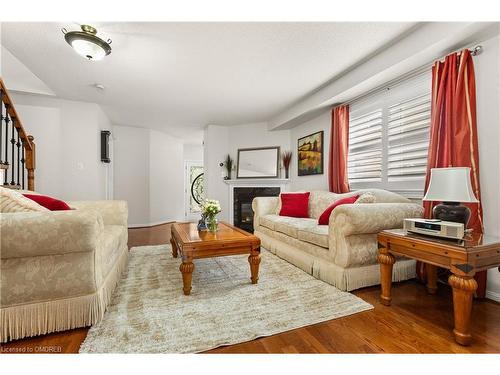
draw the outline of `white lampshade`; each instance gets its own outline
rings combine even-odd
[[[430,182],[426,193],[423,199],[425,201],[456,202],[470,202],[468,203],[478,202],[473,192],[470,177],[470,168],[466,167],[454,167],[452,168],[432,168],[431,173]]]

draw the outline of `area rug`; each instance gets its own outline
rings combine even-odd
[[[311,276],[267,251],[262,251],[258,285],[251,284],[249,265],[246,256],[233,256],[195,260],[191,296],[185,296],[182,292],[182,277],[179,269],[180,259],[172,258],[170,245],[138,247],[131,249],[128,268],[114,293],[112,301],[102,321],[89,330],[87,337],[80,347],[80,353],[194,353],[226,345],[235,344],[372,309],[371,305],[350,293],[344,292]]]

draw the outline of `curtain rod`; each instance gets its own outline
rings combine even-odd
[[[479,55],[483,50],[483,46],[482,45],[478,45],[476,46],[472,49],[471,54],[473,56]]]
[[[345,102],[337,104],[340,105],[349,105],[375,93],[380,92],[385,90],[391,86],[394,86],[408,79],[422,74],[426,71],[431,69],[436,60],[440,60],[450,54],[455,53],[459,53],[465,49],[469,49],[472,56],[476,56],[480,54],[484,49],[482,45],[477,45],[471,48],[463,48],[453,51],[442,57],[412,70],[390,81],[378,86],[371,90],[365,93],[359,95]],[[336,105],[331,108],[338,106]]]

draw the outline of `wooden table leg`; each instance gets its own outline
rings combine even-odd
[[[470,331],[470,319],[472,308],[473,297],[478,285],[474,278],[471,276],[461,276],[453,274],[449,277],[448,281],[453,290],[454,320],[455,324],[453,332],[454,333],[456,342],[462,345],[469,345],[472,338]]]
[[[185,295],[190,295],[191,290],[192,278],[192,274],[194,270],[194,264],[192,263],[192,259],[185,259],[181,264],[179,268],[182,274],[183,282],[183,291]]]
[[[253,250],[248,258],[248,259],[250,266],[251,274],[251,278],[252,284],[257,284],[258,280],[259,266],[261,261],[260,254],[260,248],[256,250]]]
[[[170,241],[172,249],[172,252],[173,258],[177,258],[178,257],[178,253],[177,246],[172,236],[170,240]]]
[[[395,262],[395,258],[392,254],[388,253],[378,253],[377,259],[380,265],[381,285],[381,294],[380,296],[382,305],[390,306],[391,302],[392,273],[393,265]]]
[[[427,280],[427,292],[430,294],[436,294],[437,290],[437,266],[427,263],[424,265],[426,266]]]

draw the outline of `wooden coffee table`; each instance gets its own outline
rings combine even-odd
[[[175,259],[180,255],[182,259],[180,270],[182,274],[183,282],[183,290],[185,295],[189,295],[191,291],[192,275],[194,268],[193,259],[245,254],[249,254],[248,261],[250,265],[251,277],[252,284],[256,284],[258,280],[258,276],[260,260],[260,239],[253,235],[231,225],[223,222],[219,224],[217,233],[212,233],[208,231],[197,231],[197,223],[174,223],[171,228],[171,236],[172,254]]]

